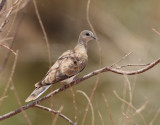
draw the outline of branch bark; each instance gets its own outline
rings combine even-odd
[[[80,83],[81,82],[87,79],[89,79],[89,78],[104,72],[108,72],[107,71],[122,75],[131,75],[140,74],[146,71],[147,71],[155,66],[159,63],[160,63],[160,59],[157,59],[157,60],[151,63],[147,64],[147,66],[145,66],[145,67],[138,70],[132,71],[123,71],[117,68],[105,67],[94,71],[80,78],[78,78],[73,82],[68,85],[65,85],[65,86],[55,90],[47,95],[37,100],[23,106],[18,108],[17,109],[5,114],[1,116],[0,117],[0,121],[3,120],[4,120],[21,112],[26,109],[34,107],[39,103],[59,93],[67,89],[71,86],[73,86]]]
[[[61,117],[66,120],[66,121],[72,125],[76,125],[77,124],[72,121],[67,117],[58,111],[53,110],[47,107],[46,107],[39,105],[35,105],[35,107],[48,111],[57,115]]]

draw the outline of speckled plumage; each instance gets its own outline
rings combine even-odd
[[[44,93],[51,85],[52,84],[59,82],[72,82],[72,81],[76,75],[80,73],[85,67],[87,63],[88,59],[87,50],[87,42],[95,38],[92,32],[87,30],[85,30],[80,33],[79,39],[77,44],[73,50],[68,50],[61,55],[55,63],[50,69],[43,80],[35,84],[36,89],[32,92],[30,96],[25,100],[26,102],[37,99],[40,95]]]

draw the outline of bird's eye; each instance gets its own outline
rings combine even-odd
[[[87,31],[86,36],[90,36],[90,35]]]

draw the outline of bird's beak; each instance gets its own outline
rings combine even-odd
[[[94,36],[90,36],[95,40],[96,40],[98,39]]]

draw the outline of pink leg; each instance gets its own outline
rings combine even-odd
[[[67,85],[63,82],[61,82],[62,87],[65,88],[65,85]]]

